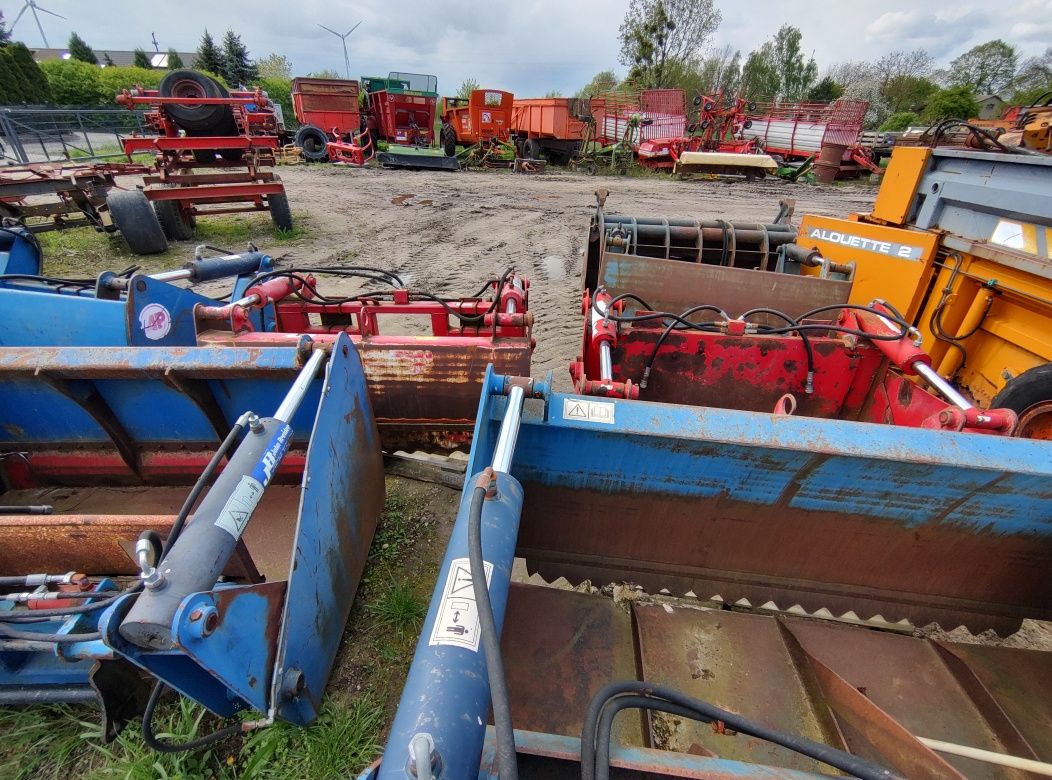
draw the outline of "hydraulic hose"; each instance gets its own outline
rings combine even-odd
[[[601,716],[611,699],[628,694],[646,700],[648,710],[652,703],[672,704],[691,712],[689,717],[706,722],[718,722],[728,729],[776,744],[819,761],[862,780],[901,780],[901,776],[868,760],[800,736],[777,731],[701,700],[695,699],[667,686],[637,681],[614,682],[603,688],[591,701],[584,723],[581,742],[581,780],[595,780],[602,775],[597,774],[596,757],[597,739],[609,741],[609,733],[597,734]],[[611,717],[605,723],[613,723]]]
[[[57,644],[68,644],[98,640],[102,635],[98,632],[93,632],[74,634],[46,634],[15,629],[0,622],[0,639],[9,639],[25,641],[47,642]]]
[[[153,729],[152,723],[156,706],[165,687],[164,683],[158,680],[152,689],[143,715],[141,729],[144,743],[153,750],[160,753],[173,753],[197,750],[217,743],[241,733],[244,729],[241,723],[231,725],[205,736],[196,738],[182,743],[165,742],[158,738]]]
[[[516,749],[509,699],[498,635],[487,583],[481,537],[481,525],[483,508],[492,472],[486,470],[473,492],[468,515],[468,547],[473,590],[479,618],[481,643],[484,651],[490,688],[497,744],[497,767],[500,780],[518,780]]]

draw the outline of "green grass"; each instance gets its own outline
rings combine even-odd
[[[145,746],[137,723],[129,724],[113,744],[101,743],[98,713],[91,707],[40,706],[23,709],[0,709],[0,779],[5,780],[155,780],[291,780],[353,777],[379,755],[387,726],[397,703],[445,546],[436,538],[434,518],[425,507],[426,493],[434,489],[388,479],[384,514],[370,550],[368,562],[319,718],[306,730],[283,722],[228,740],[196,754],[156,754]],[[213,732],[226,724],[190,701],[170,694],[159,703],[154,722],[155,731],[164,739],[182,741]],[[257,719],[258,713],[244,713],[244,719]]]
[[[121,146],[114,144],[93,147],[94,154],[89,154],[88,150],[70,149],[69,156],[71,160],[82,160],[89,161],[99,159],[100,162],[127,162],[128,158]],[[131,160],[134,162],[148,165],[153,163],[155,158],[153,154],[142,152],[132,155]]]

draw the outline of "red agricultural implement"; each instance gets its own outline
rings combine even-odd
[[[120,189],[116,180],[118,176],[140,176],[149,172],[148,166],[134,163],[92,163],[80,164],[68,162],[64,163],[40,163],[0,169],[0,218],[16,220],[25,225],[32,233],[86,226],[94,227],[98,231],[113,232],[118,230],[107,202],[111,189]]]
[[[587,99],[565,98],[515,98],[513,104],[511,127],[518,156],[530,160],[539,160],[543,156],[553,163],[564,164],[580,154],[591,117],[591,109]]]
[[[146,200],[153,203],[160,229],[147,228],[163,250],[164,239],[185,240],[192,238],[198,216],[267,210],[278,229],[292,229],[291,210],[280,178],[266,169],[275,164],[275,152],[279,144],[277,122],[269,100],[260,90],[230,92],[212,79],[198,72],[182,70],[169,72],[157,90],[130,89],[117,96],[117,102],[130,109],[146,108],[147,120],[157,135],[124,137],[124,151],[129,155],[146,152],[155,153],[155,171],[144,178]],[[135,206],[144,225],[149,221],[141,203]]]
[[[438,96],[437,89],[437,77],[430,75],[392,72],[386,77],[363,76],[361,82],[366,91],[368,108],[367,126],[376,141],[382,140],[392,144],[411,146],[431,146],[435,140],[434,129]]]
[[[514,97],[512,93],[498,90],[480,89],[473,91],[468,99],[444,97],[442,104],[442,115],[441,145],[446,156],[455,156],[457,144],[466,147],[475,147],[485,150],[495,148],[499,149],[510,142]]]
[[[362,116],[360,106],[360,87],[358,81],[339,79],[309,78],[298,77],[292,80],[292,98],[295,116],[301,124],[293,139],[306,160],[320,162],[330,160],[362,167],[374,155],[375,149],[371,136],[362,130]]]
[[[1012,434],[1018,416],[1009,409],[980,410],[961,401],[961,395],[933,371],[931,358],[920,347],[920,335],[891,307],[877,300],[866,306],[848,303],[854,276],[854,264],[835,263],[792,242],[785,211],[769,226],[605,216],[600,205],[592,224],[583,306],[585,321],[581,356],[569,368],[577,393],[702,406],[960,431]],[[922,377],[936,392],[925,391],[909,377]],[[819,276],[800,276],[800,268],[818,269]]]

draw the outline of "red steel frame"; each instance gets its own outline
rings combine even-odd
[[[986,410],[979,417],[962,412],[890,368],[903,366],[902,371],[911,374],[910,361],[928,357],[906,337],[896,342],[874,342],[851,335],[807,335],[815,358],[811,392],[807,392],[807,354],[804,342],[797,334],[769,335],[758,333],[740,319],[722,323],[722,332],[672,330],[663,340],[649,376],[645,376],[645,366],[667,324],[661,319],[618,326],[586,315],[581,356],[569,366],[575,391],[586,395],[635,398],[660,402],[809,416],[918,427],[1001,434],[1010,433],[1015,426],[1015,416],[1005,410]],[[876,315],[845,309],[837,325],[870,333],[885,332]],[[610,345],[613,382],[600,380],[600,349],[604,341]],[[593,312],[588,292],[584,294],[585,312]],[[608,303],[610,295],[600,290],[598,300]]]
[[[138,88],[118,95],[117,102],[131,109],[142,106],[148,107],[146,119],[159,135],[125,137],[122,142],[126,155],[147,152],[155,153],[155,174],[144,177],[146,197],[152,201],[163,200],[178,201],[182,210],[195,215],[234,213],[269,210],[268,196],[284,194],[284,186],[273,173],[261,169],[275,165],[275,152],[279,145],[275,115],[266,109],[270,102],[258,87],[255,91],[233,91],[225,98],[181,97],[162,97],[157,91]],[[164,106],[175,105],[226,105],[231,107],[240,134],[235,136],[182,136],[178,126],[167,114]],[[243,150],[241,161],[201,163],[193,160],[193,150]],[[192,168],[207,168],[222,171],[203,174],[191,173]],[[198,209],[196,205],[237,204],[221,208]]]

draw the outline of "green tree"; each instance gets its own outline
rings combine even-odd
[[[173,48],[169,48],[167,54],[167,69],[172,70],[183,69],[185,65],[178,52]]]
[[[894,77],[882,86],[881,93],[888,103],[890,110],[894,113],[920,110],[931,95],[938,91],[938,86],[924,77],[901,75]]]
[[[772,42],[772,63],[778,75],[779,81],[778,97],[783,100],[795,101],[803,99],[817,78],[817,66],[813,57],[805,61],[801,48],[802,33],[797,27],[786,24],[781,27],[775,35]]]
[[[334,70],[330,69],[323,69],[309,74],[310,77],[328,79],[339,79],[344,77]]]
[[[67,47],[71,58],[77,60],[98,66],[98,59],[93,50],[76,32],[73,32],[69,39]]]
[[[562,91],[555,89],[546,92],[544,96],[546,98],[557,98],[562,97]]]
[[[222,53],[207,29],[204,32],[201,42],[197,51],[196,69],[210,73],[220,75],[223,70],[223,58]]]
[[[33,104],[41,104],[50,102],[52,98],[48,79],[28,48],[22,42],[16,42],[6,47],[21,74],[25,98],[25,102]]]
[[[928,76],[932,70],[934,60],[922,47],[911,51],[896,50],[885,54],[871,66],[872,74],[878,79],[882,89],[886,88],[891,81],[904,77],[911,77],[915,78]]]
[[[289,60],[283,55],[275,53],[271,53],[256,62],[259,79],[290,79],[292,75],[292,66]]]
[[[107,67],[114,67],[115,65],[108,52],[103,52],[103,65]]]
[[[457,90],[456,97],[464,99],[468,99],[474,90],[480,89],[480,83],[476,80],[472,78],[465,78]]]
[[[9,46],[0,47],[0,105],[17,105],[26,103],[26,92],[28,88],[20,69],[14,59]]]
[[[296,123],[291,95],[291,80],[287,78],[268,78],[260,77],[258,83],[271,101],[281,106],[283,119],[287,127]]]
[[[999,38],[976,46],[959,56],[950,63],[950,83],[955,86],[966,86],[978,94],[995,94],[1009,86],[1015,78],[1018,61],[1018,51],[1013,47]]]
[[[918,124],[920,120],[918,115],[913,112],[907,111],[893,114],[887,118],[879,128],[880,131],[889,132],[900,132],[906,130],[907,128]]]
[[[222,68],[221,73],[231,87],[236,89],[240,85],[248,86],[257,76],[255,67],[251,62],[247,48],[242,42],[240,37],[231,30],[227,30],[223,40],[222,61]]]
[[[3,13],[0,10],[0,47],[4,47],[11,42],[11,31],[7,28]]]
[[[102,104],[112,104],[116,95],[127,89],[139,86],[148,89],[156,89],[165,74],[162,70],[129,66],[125,67],[109,67],[101,69],[98,76]]]
[[[931,96],[927,103],[923,116],[925,121],[934,122],[948,118],[968,119],[975,116],[978,112],[978,105],[970,87],[966,86],[954,86],[937,92]]]
[[[742,69],[741,82],[741,91],[744,97],[751,99],[776,99],[778,95],[780,84],[779,76],[773,62],[770,43],[750,53]]]
[[[47,78],[49,84],[53,102],[60,105],[80,105],[89,106],[112,102],[113,95],[104,93],[101,81],[101,74],[109,70],[96,67],[86,63],[71,59],[69,60],[45,60],[40,66]]]
[[[668,87],[666,66],[672,61],[684,63],[696,63],[707,40],[718,27],[722,18],[713,0],[631,0],[619,32],[621,46],[620,61],[630,67],[629,79],[642,87]]]
[[[834,101],[842,96],[844,92],[844,88],[827,75],[815,84],[809,91],[806,97],[808,101],[824,102],[828,103]]]
[[[722,89],[726,95],[732,95],[738,92],[742,78],[741,53],[730,46],[726,46],[701,60],[698,70],[700,84],[697,94],[711,94]],[[688,96],[692,97],[695,93],[688,91]]]
[[[153,67],[151,60],[143,48],[136,48],[133,53],[133,63],[134,67],[148,69]]]
[[[1048,47],[1041,55],[1028,58],[1021,63],[1012,86],[1013,92],[1011,99],[1014,104],[1021,105],[1029,105],[1043,93],[1052,90],[1052,47]]]
[[[579,98],[587,98],[593,95],[605,93],[614,91],[618,85],[618,80],[616,75],[613,70],[604,70],[596,74],[575,96]]]

